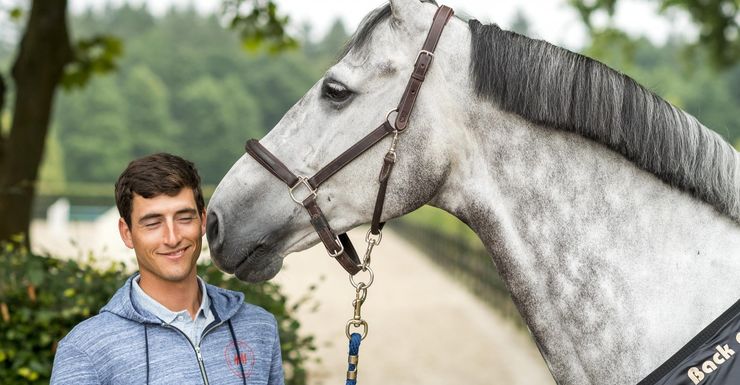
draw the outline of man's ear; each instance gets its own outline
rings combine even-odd
[[[118,224],[120,236],[124,243],[128,248],[132,249],[134,248],[131,231],[127,223],[123,218],[119,218]]]

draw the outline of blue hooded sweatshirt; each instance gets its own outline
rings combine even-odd
[[[130,277],[99,314],[79,324],[59,343],[52,372],[51,385],[145,384],[150,385],[166,384],[189,385],[241,385],[252,384],[283,385],[284,381],[278,329],[274,316],[263,309],[243,302],[243,294],[206,285],[215,321],[206,327],[200,345],[195,347],[181,330],[163,323],[154,315],[137,307],[131,300],[131,282],[134,277]]]

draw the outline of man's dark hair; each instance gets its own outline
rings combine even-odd
[[[152,198],[164,194],[175,197],[184,187],[192,188],[199,215],[203,212],[205,205],[200,183],[200,177],[193,163],[175,155],[164,153],[157,153],[140,158],[131,162],[119,177],[115,185],[115,199],[120,215],[130,227],[131,223],[132,204],[135,193],[145,198]]]

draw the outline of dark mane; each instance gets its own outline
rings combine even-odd
[[[497,25],[483,25],[474,19],[468,22],[472,35],[471,70],[474,76],[476,93],[490,100],[501,108],[536,123],[576,133],[596,141],[621,154],[641,168],[654,174],[667,183],[688,192],[714,206],[721,212],[740,222],[740,155],[717,134],[703,126],[695,119],[639,85],[632,79],[594,60],[552,45],[544,41],[530,39],[516,33],[502,30]]]

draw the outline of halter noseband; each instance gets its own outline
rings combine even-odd
[[[291,199],[305,208],[310,216],[310,221],[329,254],[336,259],[349,274],[356,275],[362,268],[359,258],[355,249],[346,233],[336,235],[316,202],[318,188],[333,175],[388,135],[393,134],[391,146],[384,158],[384,162],[379,177],[379,188],[370,229],[367,236],[373,235],[378,237],[376,244],[380,241],[380,233],[384,223],[380,221],[389,177],[396,160],[395,149],[399,133],[405,130],[421,86],[434,57],[434,52],[442,32],[453,12],[451,8],[443,5],[438,8],[425,41],[417,57],[414,68],[398,106],[387,115],[383,123],[328,164],[311,177],[297,176],[286,167],[282,162],[255,139],[248,140],[245,146],[246,152],[261,165],[288,186]],[[302,185],[309,193],[301,199],[295,193]],[[392,112],[397,112],[395,127],[388,122]]]

